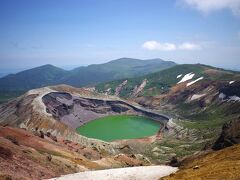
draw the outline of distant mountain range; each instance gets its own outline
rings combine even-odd
[[[6,73],[0,73],[0,78],[6,76],[8,74]]]
[[[127,58],[121,58],[102,64],[97,64],[91,65],[84,67],[79,67],[69,71],[56,67],[52,65],[46,65],[23,71],[15,74],[11,74],[4,77],[0,78],[0,91],[25,91],[30,89],[37,88],[50,85],[62,84],[66,84],[71,85],[76,87],[80,87],[89,85],[93,85],[97,83],[109,81],[117,79],[133,77],[150,73],[156,72],[176,65],[177,64],[171,61],[166,61],[159,59],[143,60]]]
[[[200,64],[181,64],[164,70],[137,77],[131,78],[125,78],[117,80],[110,81],[105,83],[100,83],[96,86],[96,90],[102,93],[106,93],[112,95],[116,94],[116,89],[120,92],[117,92],[118,96],[122,97],[127,98],[134,96],[134,91],[141,90],[138,93],[139,96],[154,96],[163,94],[168,92],[175,86],[179,83],[181,79],[185,76],[186,78],[192,76],[191,78],[186,80],[192,80],[192,84],[196,82],[204,87],[203,83],[207,83],[209,84],[213,83],[214,85],[223,83],[228,84],[235,82],[232,86],[236,84],[236,82],[240,82],[240,73],[236,71],[226,70],[206,65]],[[238,95],[240,96],[239,92],[235,92],[231,95]],[[218,89],[219,88],[224,85],[219,85]],[[123,84],[124,80],[126,82]]]

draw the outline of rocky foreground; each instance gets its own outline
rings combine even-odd
[[[219,179],[228,177],[237,179],[239,170],[239,154],[240,150],[239,141],[240,133],[239,118],[239,102],[225,101],[221,100],[217,93],[215,100],[218,107],[218,111],[212,107],[208,107],[211,111],[206,115],[211,115],[219,111],[220,106],[225,114],[215,114],[214,122],[209,121],[208,116],[201,116],[204,120],[198,119],[194,121],[188,121],[176,118],[172,119],[165,118],[156,110],[148,110],[140,105],[129,100],[123,100],[117,97],[104,95],[85,89],[74,88],[69,86],[62,85],[60,86],[48,87],[32,90],[22,96],[0,106],[0,179],[44,179],[53,178],[68,174],[73,174],[78,172],[108,169],[114,169],[106,172],[110,173],[117,168],[166,164],[180,168],[175,174],[165,177],[170,179],[193,178],[201,177],[208,178],[212,178],[216,177]],[[94,118],[106,114],[117,114],[119,113],[147,115],[163,122],[164,128],[156,136],[139,139],[123,140],[112,142],[106,142],[94,139],[87,138],[76,133],[75,129],[69,125],[70,119],[76,122],[77,126]],[[94,115],[94,117],[84,116],[80,116],[82,111]],[[222,117],[230,119],[223,126],[221,132],[222,121]],[[157,176],[162,177],[155,169],[152,173]],[[148,171],[139,171],[136,175],[142,173],[148,173]],[[218,127],[213,126],[216,120]],[[206,126],[201,126],[207,122]]]
[[[64,139],[61,137],[57,137],[50,134],[45,134],[41,131],[37,130],[30,132],[20,128],[4,127],[0,126],[0,179],[46,179],[60,176],[61,175],[74,173],[89,170],[95,170],[126,167],[133,166],[140,166],[149,165],[149,163],[134,155],[120,154],[114,155],[102,150],[101,151],[96,148],[87,147],[81,144]]]

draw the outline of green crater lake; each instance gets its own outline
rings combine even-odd
[[[140,116],[124,115],[116,115],[112,116],[109,116],[94,120],[76,129],[78,133],[87,137],[91,138],[100,139],[106,141],[110,141],[122,139],[131,139],[140,138],[144,137],[151,136],[157,133],[160,127],[160,123],[149,118],[144,117]]]

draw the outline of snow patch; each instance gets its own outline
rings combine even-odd
[[[83,88],[83,89],[93,92],[95,91],[95,87],[85,87],[87,88]]]
[[[181,75],[183,74],[179,74],[177,77],[177,79],[183,76]]]
[[[190,101],[196,100],[206,95],[207,94],[195,94],[191,97]]]
[[[229,84],[232,84],[236,81],[230,81]]]
[[[191,73],[186,74],[177,84],[187,81],[193,78],[195,74],[191,72]]]
[[[223,101],[227,101],[228,102],[232,101],[236,102],[240,102],[240,97],[235,95],[233,96],[228,96],[223,93],[220,93],[219,95],[219,99],[221,99]]]
[[[229,97],[228,101],[232,101],[237,102],[235,101],[240,102],[240,97],[239,97],[235,95],[233,96],[229,96]]]
[[[96,180],[94,179],[101,180],[123,180],[121,179],[128,180],[147,180],[145,179],[152,180],[157,180],[162,177],[167,176],[171,174],[176,172],[179,168],[168,166],[163,165],[159,166],[145,166],[137,167],[119,168],[103,170],[88,171],[72,174],[62,176],[58,178],[54,178],[53,180],[80,180],[78,179],[87,180]]]
[[[111,88],[108,88],[105,92],[104,94],[106,95],[110,95],[109,94],[111,90]]]
[[[187,86],[189,86],[197,82],[198,81],[202,80],[204,78],[202,77],[201,77],[197,79],[188,83]]]
[[[223,100],[227,97],[226,96],[224,93],[220,93],[219,96],[220,99]]]

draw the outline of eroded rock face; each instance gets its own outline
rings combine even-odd
[[[115,92],[115,96],[119,96],[120,93],[123,88],[128,82],[128,80],[123,81],[120,85],[119,85],[116,87]]]
[[[240,142],[240,116],[238,119],[230,121],[230,122],[224,124],[222,128],[222,131],[220,136],[217,140],[213,146],[214,151],[215,150],[219,150],[224,148],[227,147],[231,146],[235,144],[239,144]]]
[[[141,91],[142,93],[142,91],[145,87],[147,84],[147,79],[144,79],[140,85],[138,86],[136,85],[133,90],[132,97],[136,97]]]
[[[52,115],[56,119],[62,122],[70,127],[75,129],[80,126],[92,120],[102,117],[110,115],[121,114],[130,114],[143,115],[154,119],[159,121],[163,123],[169,119],[167,117],[151,112],[136,107],[123,101],[117,100],[107,100],[86,98],[72,95],[68,93],[64,92],[51,92],[42,97],[42,100],[46,107],[46,111]]]

